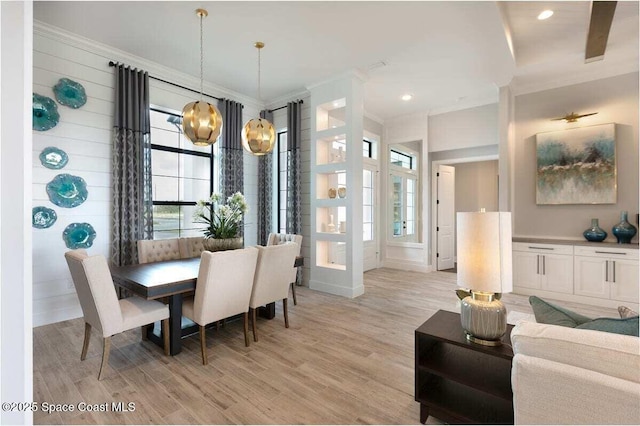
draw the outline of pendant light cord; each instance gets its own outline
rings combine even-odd
[[[203,14],[200,14],[200,100],[202,103],[203,99]]]
[[[260,51],[261,53],[261,48],[256,49],[258,50],[258,100],[261,101],[261,78],[260,80],[261,72],[261,58]]]

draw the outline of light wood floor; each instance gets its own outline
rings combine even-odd
[[[209,331],[207,338],[209,365],[201,365],[198,335],[185,339],[182,353],[174,357],[164,356],[161,348],[148,341],[141,342],[139,329],[113,337],[109,369],[103,382],[97,380],[101,356],[101,342],[94,333],[86,360],[80,361],[83,332],[82,318],[34,328],[34,401],[76,404],[80,401],[95,404],[118,402],[135,402],[135,411],[123,413],[109,412],[34,413],[35,424],[419,424],[419,406],[414,400],[414,330],[439,309],[458,311],[455,290],[456,274],[443,272],[427,274],[385,269],[365,273],[365,295],[352,300],[297,287],[298,305],[289,304],[291,329],[285,329],[279,302],[275,320],[258,320],[259,341],[245,348],[241,321],[229,323],[219,331]],[[503,298],[510,312],[531,313],[527,297],[509,294]],[[615,310],[558,302],[563,305],[589,316],[618,316]],[[439,423],[430,416],[429,423]]]

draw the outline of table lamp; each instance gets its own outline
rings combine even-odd
[[[461,303],[461,322],[469,341],[489,346],[501,346],[501,337],[506,333],[506,309],[502,302],[495,297],[496,293],[504,293],[512,291],[512,245],[511,212],[486,212],[457,212],[457,281],[458,287],[471,290],[471,295],[464,298]]]

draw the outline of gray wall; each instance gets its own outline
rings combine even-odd
[[[498,211],[498,160],[484,161],[455,164],[455,208],[456,212],[468,212],[479,211],[482,207],[489,211]]]
[[[609,233],[608,240],[615,241],[610,229],[619,222],[620,211],[627,210],[634,225],[639,202],[638,137],[638,73],[623,75],[515,97],[515,116],[516,132],[514,163],[514,235],[574,239],[582,239],[582,232],[589,227],[591,218],[599,218],[601,227]],[[617,190],[617,203],[606,205],[536,205],[536,162],[535,137],[537,133],[596,125],[616,122]],[[580,113],[599,112],[594,116],[583,118],[575,124],[549,120],[572,112]]]

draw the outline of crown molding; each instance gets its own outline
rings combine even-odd
[[[579,74],[567,74],[561,77],[552,80],[538,81],[528,83],[522,82],[522,78],[515,76],[510,85],[513,96],[518,96],[533,93],[589,82],[618,76],[633,73],[639,71],[638,63],[634,61],[628,61],[628,63],[618,66],[612,69],[603,69],[596,71],[592,71]]]
[[[306,88],[309,92],[314,89],[320,86],[330,83],[348,78],[354,78],[359,79],[362,83],[366,82],[370,78],[367,74],[359,70],[355,69],[351,69],[344,72],[320,81],[307,85]]]
[[[378,116],[374,115],[374,114],[369,112],[365,110],[364,113],[364,117],[376,122],[381,125],[384,125],[384,120]]]
[[[39,35],[95,54],[105,58],[105,68],[110,60],[143,69],[155,77],[188,87],[199,87],[201,81],[198,77],[184,73],[113,47],[34,19],[33,26],[34,35]],[[218,97],[232,99],[239,102],[248,107],[256,108],[258,110],[264,109],[264,104],[256,99],[204,80],[204,91]]]
[[[297,91],[286,94],[273,99],[269,101],[266,105],[267,109],[272,109],[280,107],[284,104],[286,104],[289,102],[302,99],[303,100],[310,96],[310,92],[306,89],[302,89]]]

